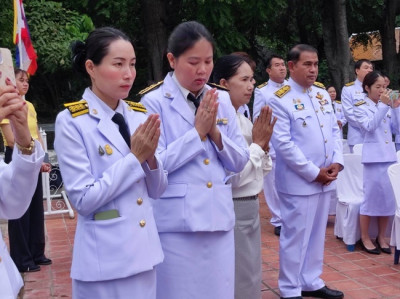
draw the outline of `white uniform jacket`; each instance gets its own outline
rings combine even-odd
[[[342,103],[340,100],[335,100],[334,102],[333,100],[334,110],[335,108],[335,113],[337,120],[341,122],[342,123],[342,127],[346,125],[347,123],[347,121],[344,114]]]
[[[362,88],[362,83],[358,79],[353,82],[346,84],[342,89],[341,100],[343,108],[343,111],[348,123],[348,131],[347,136],[348,144],[352,146],[356,144],[362,144],[363,140],[362,132],[356,119],[354,115],[354,104],[365,98],[365,94]]]
[[[336,117],[334,113],[330,98],[326,90],[315,86],[305,89],[300,86],[293,80],[289,79],[288,84],[275,93],[281,93],[281,97],[275,96],[270,102],[274,114],[278,119],[275,125],[272,137],[272,142],[276,152],[276,187],[279,192],[295,195],[310,195],[335,189],[335,182],[325,187],[321,183],[313,182],[318,175],[321,167],[326,167],[333,163],[343,164],[342,149],[342,143]],[[282,96],[283,91],[290,87],[290,90]]]
[[[234,226],[235,219],[232,198],[231,184],[227,182],[227,171],[238,172],[242,170],[249,159],[249,152],[244,139],[237,124],[235,112],[227,92],[218,90],[218,98],[219,104],[217,116],[217,125],[221,133],[223,148],[220,152],[217,147],[208,137],[202,142],[197,131],[194,126],[195,116],[182,94],[177,84],[170,73],[165,78],[163,84],[156,89],[144,95],[141,101],[151,113],[159,113],[161,118],[161,135],[159,143],[158,152],[168,173],[168,188],[158,201],[154,202],[154,211],[158,229],[161,232],[210,231],[230,231]],[[206,84],[207,89],[211,88]]]
[[[255,89],[254,94],[253,115],[253,120],[255,120],[258,115],[259,115],[262,108],[263,107],[270,104],[269,103],[270,99],[274,96],[274,91],[275,93],[278,89],[287,84],[288,81],[286,80],[285,79],[283,83],[277,83],[270,79],[265,83],[260,85],[256,88]]]
[[[149,197],[158,198],[165,189],[167,183],[166,174],[163,170],[162,163],[158,160],[158,169],[150,170],[145,162],[142,166],[131,152],[120,133],[117,126],[106,113],[102,107],[100,100],[90,89],[86,89],[82,98],[87,101],[88,109],[87,113],[73,118],[68,110],[62,111],[57,117],[55,131],[55,147],[64,183],[69,199],[79,214],[75,237],[71,275],[73,279],[85,281],[96,281],[116,279],[131,276],[151,269],[164,259],[153,215],[152,204]],[[138,126],[148,118],[144,113],[131,110],[125,102],[119,102],[123,107],[123,114],[132,135]],[[117,209],[121,217],[105,220],[94,220],[95,213]]]
[[[396,162],[397,160],[395,146],[392,140],[392,134],[398,134],[400,131],[399,125],[400,115],[400,108],[393,109],[379,101],[377,105],[370,99],[366,96],[365,100],[354,106],[354,114],[364,134],[362,161],[363,163],[384,162]]]
[[[256,88],[255,89],[254,93],[253,116],[253,122],[254,122],[260,113],[263,106],[270,105],[269,101],[274,97],[274,92],[275,92],[280,88],[286,84],[287,84],[287,79],[286,81],[285,79],[283,83],[276,83],[270,79],[265,83],[260,85]],[[270,144],[270,149],[269,154],[274,161],[276,157],[275,151],[273,147],[271,141]]]
[[[0,192],[0,219],[15,219],[19,218],[25,213],[28,208],[37,185],[38,176],[44,157],[44,152],[39,142],[36,139],[34,153],[29,156],[19,154],[18,150],[13,150],[12,162],[7,165],[1,159],[0,164],[0,179],[1,183]],[[23,282],[20,274],[13,262],[10,256],[0,230],[0,298],[9,299],[15,299],[23,285]]]

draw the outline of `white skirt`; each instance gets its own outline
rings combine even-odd
[[[156,299],[156,274],[155,269],[149,271],[143,272],[129,277],[112,280],[100,281],[83,281],[72,279],[72,298],[75,299],[128,299],[136,298],[151,299]]]
[[[360,214],[370,216],[390,216],[395,214],[395,199],[393,191],[387,171],[388,167],[395,162],[390,162],[388,163],[364,163],[363,172],[363,178],[364,200],[361,204],[360,209]]]
[[[180,298],[201,299],[205,298],[210,299],[233,298],[234,294],[234,231],[199,232],[159,233],[165,257],[164,262],[156,266],[157,278],[157,299],[176,299]]]

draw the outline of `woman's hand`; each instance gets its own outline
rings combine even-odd
[[[273,128],[277,120],[275,116],[271,123],[272,115],[272,110],[269,106],[264,106],[261,110],[260,114],[255,121],[253,126],[252,133],[253,142],[259,145],[265,151],[269,149],[268,146],[273,132]]]
[[[26,105],[25,101],[22,100],[17,91],[10,81],[7,81],[7,86],[2,88],[0,88],[0,121],[4,119],[4,118],[8,118],[9,115],[20,109],[25,105]]]
[[[380,101],[385,104],[391,106],[390,94],[392,90],[388,89],[384,91],[380,96]]]
[[[45,172],[49,173],[51,170],[51,164],[49,163],[42,163],[40,170],[40,172]]]
[[[152,169],[156,168],[156,162],[154,156],[158,145],[158,141],[160,136],[160,120],[158,114],[151,114],[145,122],[139,126],[131,137],[131,152],[134,154],[141,164],[147,160],[150,167]]]
[[[26,103],[18,94],[15,87],[8,78],[6,81],[7,86],[0,89],[0,121],[4,118],[9,118],[14,137],[15,142],[24,147],[30,146],[31,139],[31,135],[29,131],[27,119],[27,115],[28,109]]]
[[[195,118],[195,127],[202,141],[211,131],[215,131],[216,123],[216,117],[218,108],[218,104],[217,100],[218,94],[215,89],[208,90],[205,94],[197,110]]]

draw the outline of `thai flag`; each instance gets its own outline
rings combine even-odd
[[[23,6],[22,0],[14,0],[14,42],[17,46],[16,51],[16,63],[17,67],[27,71],[31,76],[35,73],[37,69],[37,61],[36,63],[37,55],[32,44],[28,27]]]

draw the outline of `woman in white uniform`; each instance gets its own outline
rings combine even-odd
[[[341,100],[337,98],[337,93],[335,87],[331,85],[326,88],[327,91],[331,99],[335,112],[335,117],[336,115],[338,125],[340,130],[341,136],[343,139],[343,128],[347,123],[347,121],[344,115],[342,104]]]
[[[217,83],[227,88],[233,105],[236,111],[236,117],[240,128],[249,148],[250,154],[250,159],[243,170],[232,177],[233,200],[236,219],[235,222],[235,298],[240,299],[244,298],[249,299],[261,298],[260,286],[262,277],[261,260],[261,238],[258,193],[262,191],[264,176],[268,174],[272,168],[272,161],[269,155],[269,144],[276,118],[271,123],[272,113],[271,108],[267,106],[263,107],[253,126],[252,122],[239,111],[240,107],[249,103],[254,89],[254,73],[251,67],[242,57],[234,55],[227,55],[219,58],[216,62],[212,76],[212,82]]]
[[[29,131],[27,119],[27,115],[28,109],[25,101],[20,98],[15,87],[11,86],[11,82],[8,78],[6,87],[0,87],[0,121],[8,117],[15,136],[16,149],[12,154],[12,163],[6,164],[0,158],[0,219],[15,219],[21,217],[28,208],[38,180],[38,174],[44,158],[44,152],[39,142],[33,140]],[[0,298],[4,298],[11,299],[16,298],[23,284],[22,278],[17,268],[13,262],[8,252],[7,247],[3,239],[0,230]],[[1,81],[6,78],[0,76]]]
[[[164,259],[154,219],[150,197],[157,198],[161,195],[167,185],[166,176],[161,163],[155,155],[160,133],[160,121],[158,115],[146,116],[146,109],[141,104],[121,100],[127,97],[136,76],[135,64],[136,58],[133,46],[128,37],[119,30],[109,27],[97,29],[90,33],[85,43],[77,41],[72,48],[74,69],[88,75],[91,81],[91,86],[85,90],[81,101],[67,104],[67,108],[58,115],[55,128],[55,147],[64,183],[69,199],[78,213],[78,219],[75,237],[71,273],[73,298],[119,298],[156,298],[156,276],[154,267]]]
[[[392,141],[392,134],[397,134],[399,131],[399,101],[391,102],[389,95],[390,91],[386,91],[384,78],[379,72],[373,71],[365,76],[363,83],[363,87],[364,91],[367,95],[364,100],[355,103],[354,114],[364,136],[362,153],[364,192],[364,200],[361,205],[360,210],[361,247],[367,252],[373,254],[378,254],[382,252],[390,254],[391,250],[385,239],[386,228],[388,224],[389,216],[394,215],[395,211],[395,200],[394,195],[387,172],[388,167],[397,161],[395,147]],[[376,248],[370,239],[368,232],[369,224],[371,216],[377,216],[378,224],[378,235],[376,239]]]
[[[157,267],[157,298],[211,298],[234,298],[234,225],[235,219],[232,198],[232,193],[228,172],[240,172],[249,159],[249,153],[236,121],[235,111],[232,106],[227,92],[213,88],[207,85],[213,66],[213,57],[214,45],[211,35],[202,24],[193,21],[184,23],[176,27],[169,38],[167,59],[173,71],[167,74],[164,81],[149,88],[141,101],[149,111],[160,114],[162,125],[158,151],[165,168],[168,172],[168,186],[166,192],[154,204],[154,212],[165,257],[164,262]]]

